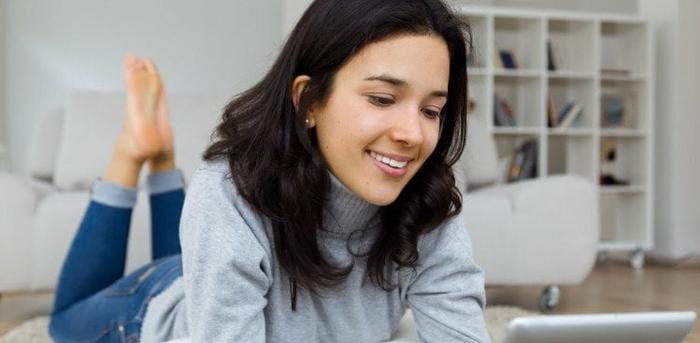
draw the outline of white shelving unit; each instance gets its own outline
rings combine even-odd
[[[602,253],[617,251],[630,252],[632,267],[641,268],[644,262],[644,253],[653,246],[653,97],[653,37],[649,22],[639,17],[585,13],[550,12],[457,5],[459,14],[467,19],[472,29],[474,52],[469,71],[470,96],[476,101],[476,108],[471,114],[485,119],[496,140],[499,158],[509,158],[524,140],[533,139],[538,142],[538,177],[559,174],[576,174],[587,178],[599,186],[601,237],[599,249]],[[548,126],[549,93],[553,97],[558,110],[568,101],[575,101],[583,106],[583,112],[570,128],[561,129]],[[624,100],[624,122],[616,127],[608,127],[601,118],[604,99],[611,96]],[[496,126],[494,119],[494,94],[511,102],[513,117],[518,125],[513,127]],[[496,68],[497,50],[508,49],[516,57],[518,69]],[[629,181],[627,185],[601,185],[602,173],[611,174],[619,180]],[[556,58],[556,70],[548,70],[548,41],[554,47]],[[614,148],[614,161],[602,160],[610,156],[608,147]]]

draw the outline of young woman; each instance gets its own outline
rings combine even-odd
[[[182,185],[176,171],[160,171],[149,176],[153,211],[154,262],[120,279],[123,259],[127,225],[107,229],[102,221],[127,223],[137,173],[133,162],[164,155],[157,149],[144,153],[152,137],[159,136],[160,146],[173,144],[157,128],[165,119],[165,104],[157,77],[143,77],[150,93],[127,85],[130,118],[155,118],[154,136],[136,134],[130,139],[137,147],[120,169],[130,170],[122,181],[107,175],[96,182],[91,203],[63,268],[50,330],[56,341],[163,341],[186,336],[197,342],[374,342],[390,339],[407,307],[413,311],[419,338],[428,342],[488,342],[483,319],[485,301],[483,273],[471,258],[471,245],[460,214],[461,202],[450,167],[462,153],[466,129],[466,67],[469,39],[467,28],[438,0],[314,0],[297,25],[271,69],[259,83],[232,101],[226,108],[214,140],[204,154],[205,161],[192,178],[179,222],[180,255],[175,246],[159,248],[178,232],[177,221],[171,217],[171,228],[159,228],[157,209],[175,216],[182,205]],[[170,197],[164,206],[156,206],[157,196]],[[142,72],[156,71],[148,60]],[[80,264],[89,255],[89,270]]]

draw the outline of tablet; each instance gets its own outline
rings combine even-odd
[[[579,343],[624,343],[628,342],[641,343],[681,343],[692,327],[697,315],[691,310],[681,312],[653,312],[609,314],[555,315],[549,315],[514,318],[509,324],[504,335],[503,343],[547,343],[556,342]]]

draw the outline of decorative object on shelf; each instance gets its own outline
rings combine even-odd
[[[617,142],[613,139],[602,139],[601,144],[600,164],[599,183],[601,185],[628,185],[630,184],[629,180],[620,179],[616,175],[616,168],[615,164],[617,153]]]
[[[494,118],[496,126],[509,126],[514,127],[518,125],[514,117],[513,108],[509,101],[506,99],[497,95],[494,95]]]
[[[619,179],[615,176],[611,174],[602,174],[601,172],[600,177],[600,185],[629,185],[630,183],[629,181],[625,180]]]
[[[467,103],[467,113],[471,113],[476,109],[477,105],[476,99],[472,98],[474,97],[469,96]]]
[[[631,128],[630,117],[626,114],[633,112],[632,105],[635,103],[633,94],[610,93],[602,94],[601,99],[601,128]]]
[[[535,139],[529,139],[523,143],[514,153],[511,160],[510,172],[508,178],[508,182],[514,182],[537,177],[538,144]]]

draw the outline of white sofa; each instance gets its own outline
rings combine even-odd
[[[90,187],[94,179],[103,173],[121,123],[124,104],[124,94],[81,91],[70,95],[65,107],[45,113],[36,131],[29,159],[29,177],[0,174],[0,273],[0,293],[18,290],[53,289],[65,255],[87,205]],[[474,244],[476,260],[485,268],[487,285],[543,285],[576,284],[587,276],[595,260],[598,231],[597,199],[594,184],[578,176],[555,176],[505,185],[498,184],[498,167],[495,144],[483,123],[471,118],[465,155],[455,168],[460,187],[469,189],[464,199],[463,213]],[[170,96],[169,102],[176,139],[177,165],[184,170],[186,182],[200,162],[200,156],[209,139],[227,99],[201,96]],[[149,206],[146,193],[141,191],[133,215],[126,272],[130,272],[150,259]]]

